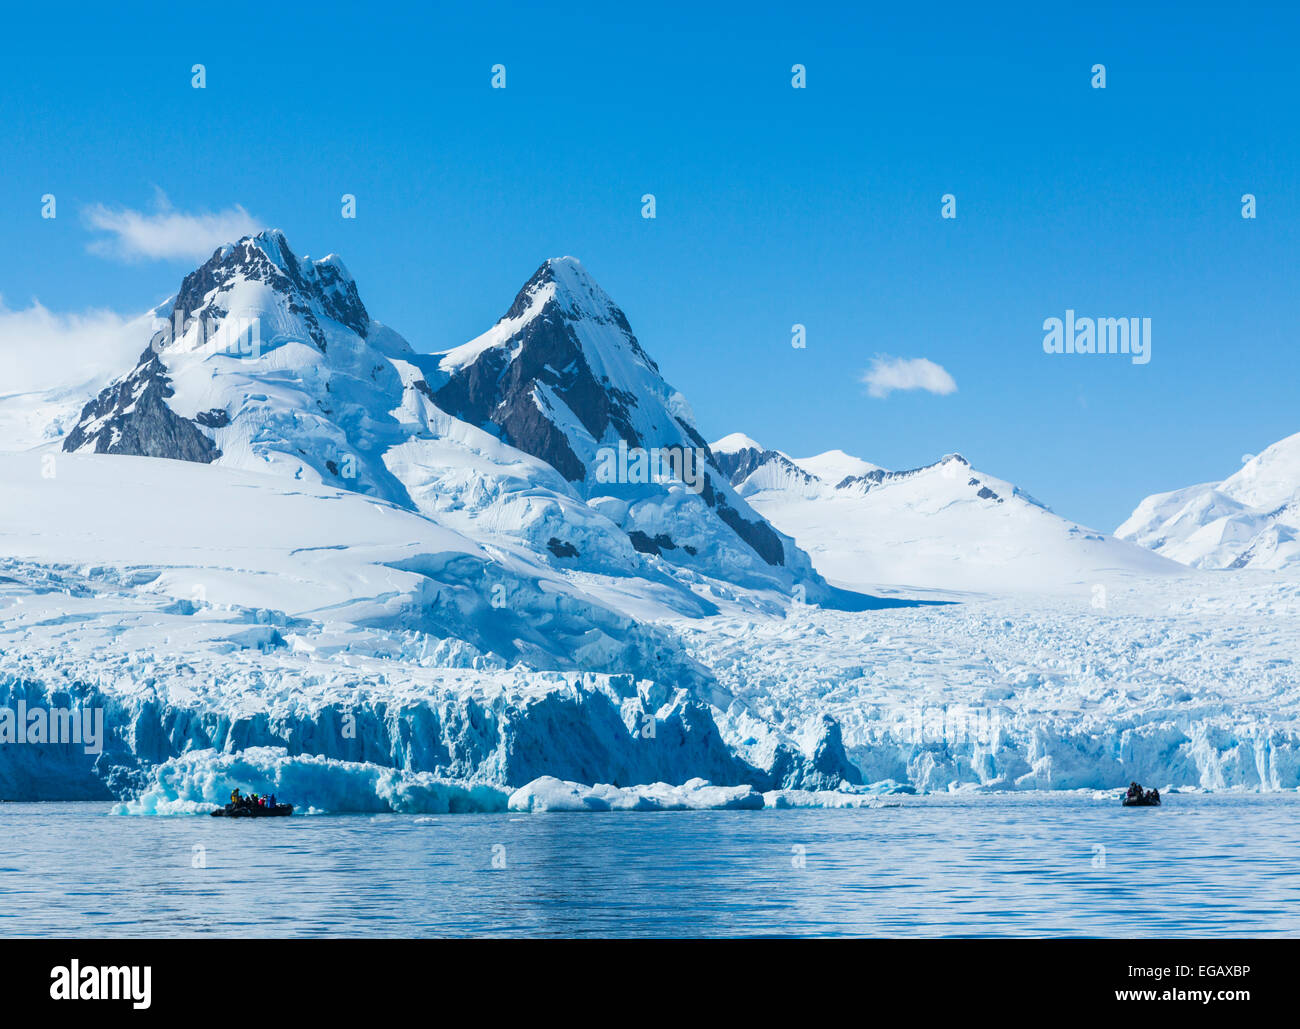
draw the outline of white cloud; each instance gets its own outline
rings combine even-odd
[[[11,310],[0,297],[0,401],[17,394],[34,393],[96,382],[128,370],[149,342],[152,319],[148,315],[129,319],[109,310],[91,310],[83,313],[67,314],[52,312],[38,302],[25,309]]]
[[[873,359],[872,366],[864,374],[861,381],[867,386],[869,395],[876,398],[884,398],[894,391],[923,390],[934,394],[945,395],[956,392],[957,386],[952,376],[941,366],[925,358],[898,358],[887,355],[880,355]]]
[[[187,259],[196,261],[206,259],[220,246],[259,231],[260,223],[239,204],[216,213],[187,213],[174,210],[161,190],[156,190],[156,212],[149,214],[127,208],[111,208],[99,203],[82,213],[89,228],[109,234],[109,238],[97,239],[87,247],[93,254],[124,259]]]

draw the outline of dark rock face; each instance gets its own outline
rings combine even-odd
[[[640,530],[632,530],[628,535],[633,546],[638,552],[656,555],[660,555],[665,551],[676,550],[677,546],[667,534],[659,533],[652,537]]]
[[[768,523],[761,519],[749,521],[730,505],[725,497],[714,488],[711,478],[705,475],[701,494],[706,503],[715,510],[720,519],[730,528],[770,565],[779,567],[785,565],[785,550],[780,537]]]
[[[364,339],[368,336],[370,325],[368,313],[360,299],[356,284],[333,264],[322,262],[314,265],[319,286],[317,296],[330,317],[353,330]],[[292,260],[293,255],[285,247],[286,257]],[[308,292],[307,286],[303,284],[299,287]]]
[[[785,551],[781,540],[773,528],[764,521],[748,521],[737,511],[720,498],[716,511],[719,517],[765,561],[770,565],[779,567],[785,565]]]
[[[596,377],[584,355],[567,311],[551,300],[504,345],[486,350],[474,363],[456,372],[432,397],[441,409],[475,425],[494,425],[504,441],[551,464],[571,481],[583,480],[587,471],[552,420],[548,391],[563,402],[595,439],[602,439],[610,427],[633,448],[644,445],[631,423],[630,412],[638,398]],[[548,261],[539,268],[515,299],[505,318],[517,318],[527,310],[533,294],[554,276]],[[614,306],[608,315],[583,315],[614,324],[626,337],[626,345],[657,371],[657,367],[640,346],[622,312]]]
[[[222,428],[230,425],[230,417],[226,410],[219,408],[196,414],[195,421],[199,424],[211,428]]]
[[[887,471],[879,468],[858,476],[849,476],[840,481],[835,488],[840,489],[853,486],[860,486],[865,491],[884,482],[891,482],[909,478],[919,473],[936,467],[950,460],[963,467],[970,468],[969,463],[960,455],[954,454],[946,457],[941,461],[911,469],[900,471]],[[970,484],[974,485],[978,484],[978,480],[972,478]]]
[[[547,547],[554,556],[561,559],[580,557],[580,552],[572,543],[560,540],[556,537],[551,537],[547,543]]]
[[[881,483],[891,476],[897,474],[911,474],[922,469],[918,469],[905,473],[891,473],[881,469],[876,469],[859,476],[847,476],[836,484],[836,489],[841,489],[855,485],[862,485],[864,489]]]
[[[566,436],[549,415],[553,410],[549,401],[534,389],[516,391],[508,396],[497,410],[495,423],[500,428],[502,438],[508,443],[549,463],[570,481],[582,481],[586,474],[585,466],[572,449]]]
[[[106,388],[84,408],[78,423],[64,441],[63,450],[70,453],[92,447],[94,453],[161,457],[208,464],[221,455],[215,444],[190,421],[175,414],[165,402],[174,393],[159,356],[151,350],[145,350],[134,373]]]
[[[769,463],[777,463],[797,479],[804,482],[813,482],[813,477],[778,452],[770,450],[760,450],[756,448],[745,448],[731,453],[717,453],[713,455],[715,464],[733,486],[738,485],[760,467]]]

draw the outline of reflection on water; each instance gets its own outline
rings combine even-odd
[[[234,821],[204,818],[143,819],[106,815],[105,806],[81,804],[0,804],[0,936],[40,935],[403,936],[444,935],[610,936],[781,935],[1300,935],[1300,796],[1171,796],[1161,809],[1122,809],[1117,801],[1039,794],[1025,796],[903,798],[898,806],[872,810],[437,816],[348,816]]]

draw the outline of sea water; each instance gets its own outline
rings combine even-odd
[[[0,936],[840,936],[845,935],[1252,936],[1300,934],[1300,795],[1172,795],[1157,809],[1122,809],[1117,798],[1041,794],[902,797],[873,809],[722,812],[446,815],[334,815],[251,820],[119,816],[96,804],[0,804]]]

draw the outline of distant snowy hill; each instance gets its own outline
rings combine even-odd
[[[816,567],[829,581],[855,590],[888,584],[961,591],[1056,590],[1082,584],[1104,584],[1116,575],[1165,574],[1178,567],[1140,548],[1065,520],[1013,485],[972,469],[962,456],[950,455],[933,465],[902,472],[889,471],[836,450],[807,459],[794,459],[738,434],[719,440],[712,449],[741,496],[812,555]]]
[[[1134,542],[1181,563],[1204,569],[1277,569],[1300,566],[1300,432],[1277,442],[1246,462],[1238,471],[1222,482],[1202,484],[1147,497],[1115,532],[1118,537]]]

